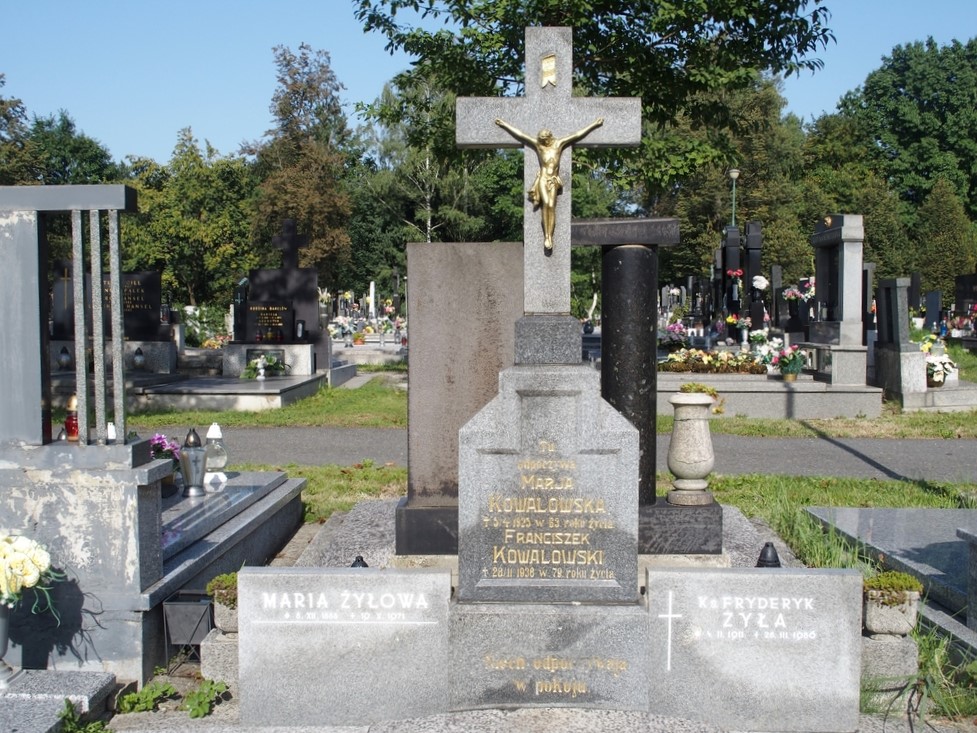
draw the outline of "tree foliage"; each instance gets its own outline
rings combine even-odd
[[[300,251],[300,266],[317,268],[328,282],[338,265],[349,257],[350,240],[345,227],[350,214],[350,200],[342,182],[346,158],[342,148],[351,139],[339,99],[342,87],[331,68],[329,54],[301,43],[297,54],[282,45],[274,48],[278,84],[270,108],[277,125],[267,132],[265,141],[245,146],[244,152],[255,155],[257,174],[261,180],[257,199],[254,236],[269,265],[277,265],[272,256],[270,242],[284,219],[296,219],[299,232],[308,236],[309,247]]]
[[[29,156],[27,150],[27,112],[21,99],[0,97],[0,185],[11,185],[30,182],[30,173]],[[0,90],[5,86],[5,75],[0,72]]]
[[[834,38],[827,26],[828,12],[819,0],[736,0],[720,3],[703,1],[664,3],[645,0],[358,0],[357,16],[367,31],[376,30],[387,36],[389,50],[400,49],[419,58],[419,62],[403,76],[434,75],[443,87],[462,95],[510,95],[522,92],[524,62],[524,30],[526,26],[568,26],[574,29],[576,85],[590,94],[613,96],[640,96],[647,128],[663,133],[682,114],[692,127],[724,128],[736,125],[720,92],[749,87],[761,70],[789,74],[822,67],[820,59],[809,57]],[[722,137],[686,137],[673,140],[666,134],[646,136],[637,152],[612,154],[626,159],[655,192],[694,165],[719,158],[725,150]],[[398,21],[410,11],[424,24],[412,26]],[[449,27],[434,31],[425,27],[440,19]]]
[[[954,279],[956,275],[973,272],[977,254],[977,245],[974,227],[966,215],[964,208],[951,183],[945,179],[939,178],[920,207],[913,233],[916,244],[916,266],[920,273],[923,290],[940,290],[948,299],[954,291]]]
[[[890,56],[883,59],[882,66],[869,74],[862,87],[845,95],[840,106],[841,113],[853,121],[872,156],[880,175],[887,179],[903,199],[915,207],[921,204],[939,179],[949,182],[963,202],[971,219],[977,218],[977,66],[977,38],[963,44],[957,41],[941,48],[930,38],[923,42],[916,42],[894,48]]]
[[[35,117],[28,136],[28,148],[33,181],[46,185],[87,184],[102,183],[118,179],[120,171],[107,149],[96,140],[78,131],[74,122],[64,109],[57,114],[42,118]]]
[[[188,127],[181,131],[171,160],[165,168],[146,158],[132,161],[135,178],[132,182],[139,192],[139,215],[123,217],[124,268],[131,270],[153,269],[162,272],[163,288],[171,293],[174,302],[196,305],[213,302],[228,303],[239,278],[259,264],[250,239],[255,181],[248,163],[241,157],[221,157],[209,144],[203,152]]]

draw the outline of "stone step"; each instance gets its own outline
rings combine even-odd
[[[110,673],[37,670],[23,670],[7,689],[0,690],[0,730],[22,733],[55,733],[63,729],[59,715],[65,709],[65,700],[70,700],[82,720],[99,720],[108,714],[107,704],[116,687],[116,677]]]
[[[904,411],[913,412],[945,412],[968,411],[977,409],[977,384],[961,380],[947,382],[943,387],[928,389],[924,392],[914,393],[903,393],[902,398],[902,406]]]

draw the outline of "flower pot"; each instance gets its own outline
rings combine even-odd
[[[715,460],[708,420],[714,401],[711,395],[700,393],[678,393],[671,396],[669,400],[674,409],[673,429],[667,457],[667,466],[676,477],[674,484],[675,489],[668,494],[667,500],[670,504],[687,506],[708,505],[714,502],[713,496],[706,490],[708,483],[705,479],[714,467]]]
[[[920,594],[915,591],[900,591],[894,599],[887,591],[866,590],[863,595],[863,624],[866,631],[871,634],[897,635],[904,636],[912,631],[916,623]]]
[[[238,613],[237,608],[231,608],[223,603],[214,600],[214,625],[224,633],[238,633]]]
[[[793,372],[782,372],[782,378],[784,382],[796,382],[798,374]]]
[[[931,377],[927,376],[927,387],[931,389],[937,388],[941,388],[945,384],[945,380],[936,380]]]

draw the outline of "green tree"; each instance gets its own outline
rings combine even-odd
[[[337,265],[349,257],[350,240],[346,228],[350,212],[350,200],[342,182],[347,158],[342,148],[350,142],[350,136],[339,98],[342,87],[331,68],[329,53],[301,44],[297,54],[282,45],[274,48],[278,84],[270,108],[277,125],[267,132],[265,141],[244,147],[243,152],[256,156],[257,173],[261,180],[253,224],[254,238],[266,264],[275,264],[270,241],[285,219],[296,219],[299,232],[308,236],[309,246],[300,251],[300,266],[317,268],[327,283],[333,279]]]
[[[973,272],[977,254],[977,242],[973,225],[968,218],[952,184],[941,177],[934,184],[930,192],[919,209],[916,224],[913,230],[917,260],[915,264],[921,274],[921,283],[924,290],[940,290],[948,301],[954,291],[954,278],[958,275]]]
[[[128,269],[156,269],[162,273],[163,287],[172,293],[175,302],[197,305],[214,302],[225,304],[229,302],[236,282],[259,262],[250,242],[253,197],[256,183],[251,169],[243,157],[222,157],[208,144],[203,152],[188,127],[181,131],[171,161],[164,167],[144,158],[132,161],[134,175],[133,184],[139,192],[140,212],[134,217],[123,217],[124,267]]]
[[[12,185],[31,182],[28,143],[27,113],[20,99],[0,97],[0,185]],[[5,75],[0,72],[0,90],[5,86]]]
[[[75,124],[66,111],[61,110],[58,114],[43,118],[35,117],[29,133],[29,150],[33,180],[44,185],[87,184],[103,183],[118,180],[121,170],[112,160],[109,151],[98,141],[78,131]]]
[[[357,17],[368,31],[379,31],[388,38],[388,49],[402,49],[420,60],[405,76],[434,75],[442,86],[461,95],[491,95],[519,93],[523,78],[525,26],[568,26],[574,29],[576,85],[590,94],[642,97],[644,123],[658,134],[646,135],[635,154],[613,152],[614,157],[628,160],[651,197],[668,188],[675,178],[702,163],[720,158],[727,151],[722,136],[671,138],[667,126],[684,114],[692,128],[736,126],[721,92],[749,87],[761,70],[789,74],[822,67],[819,59],[808,57],[834,38],[825,24],[829,13],[819,0],[732,0],[722,3],[697,2],[664,3],[647,0],[471,0],[465,3],[434,0],[358,0]],[[412,10],[428,21],[443,20],[449,27],[435,30],[399,23],[405,12]]]
[[[963,202],[971,219],[977,218],[977,54],[977,38],[962,44],[957,41],[941,48],[930,38],[925,42],[916,42],[894,48],[890,56],[884,58],[882,66],[868,75],[862,87],[845,95],[840,106],[841,113],[854,121],[863,139],[868,142],[879,174],[888,180],[901,197],[915,207],[920,205],[940,178],[949,182]]]

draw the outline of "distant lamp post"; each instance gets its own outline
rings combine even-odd
[[[733,168],[729,170],[728,174],[732,182],[732,221],[731,226],[736,227],[736,183],[740,173],[739,169]]]
[[[63,372],[69,369],[71,365],[71,357],[70,353],[66,347],[62,346],[59,353],[58,360],[59,367]]]

